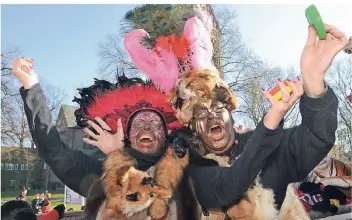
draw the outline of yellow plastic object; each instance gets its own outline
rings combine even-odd
[[[283,95],[282,91],[281,90],[279,91],[275,94],[274,95],[275,98],[279,101],[282,99]],[[290,86],[286,86],[287,89],[290,94],[293,92],[291,87]]]

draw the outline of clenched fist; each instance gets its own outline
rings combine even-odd
[[[23,58],[17,58],[13,61],[12,66],[12,70],[13,74],[17,77],[25,89],[29,89],[30,88],[34,85],[38,83],[38,79],[37,74],[33,71],[34,69],[34,60],[30,58],[25,58],[21,57]]]

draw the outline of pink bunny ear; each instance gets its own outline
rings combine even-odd
[[[147,49],[143,46],[143,40],[149,37],[148,33],[141,29],[136,29],[127,34],[124,40],[124,44],[132,60],[138,69],[146,74],[154,83],[160,87],[160,89],[167,93],[171,90],[175,83],[178,78],[178,64],[177,59],[173,51],[163,48],[157,48],[159,53],[160,54],[156,54],[153,50]]]
[[[213,46],[211,41],[211,37],[209,33],[202,22],[198,17],[192,17],[186,21],[184,28],[184,36],[188,41],[192,52],[190,56],[191,64],[194,69],[213,69],[214,67],[212,62],[213,50]]]

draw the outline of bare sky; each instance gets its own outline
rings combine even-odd
[[[307,38],[308,28],[308,23],[305,17],[305,9],[310,5],[306,4],[283,4],[279,5],[273,4],[268,4],[264,5],[236,5],[240,29],[244,39],[255,52],[264,59],[272,63],[284,67],[293,65],[299,69],[299,62],[302,50]],[[335,26],[345,33],[348,37],[352,35],[352,4],[316,4],[324,22]],[[339,56],[345,56],[342,52]]]
[[[1,5],[1,38],[2,50],[15,46],[19,47],[23,53],[20,55],[32,57],[36,62],[36,72],[50,83],[64,88],[67,92],[66,104],[70,104],[76,92],[76,87],[87,86],[93,83],[93,78],[98,76],[97,72],[99,61],[97,55],[97,43],[104,40],[106,35],[110,33],[115,33],[118,26],[118,22],[126,12],[135,5]],[[307,22],[304,14],[305,8],[309,5],[299,4],[283,4],[279,5],[273,4],[261,5],[250,4],[232,5],[237,11],[240,30],[246,43],[261,57],[268,62],[285,67],[294,65],[299,71],[299,61],[302,49],[307,37]],[[325,22],[336,26],[351,36],[352,32],[352,4],[316,4]]]

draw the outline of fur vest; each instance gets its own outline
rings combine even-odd
[[[270,189],[265,189],[260,183],[259,174],[256,179],[254,184],[249,188],[245,196],[236,204],[226,210],[214,209],[209,209],[203,212],[201,218],[203,220],[215,220],[232,219],[255,220],[273,220],[278,219],[278,212],[276,208],[273,191]],[[212,159],[218,162],[219,165],[225,167],[229,167],[229,158],[224,156],[218,156],[214,154],[207,154],[204,158]]]

